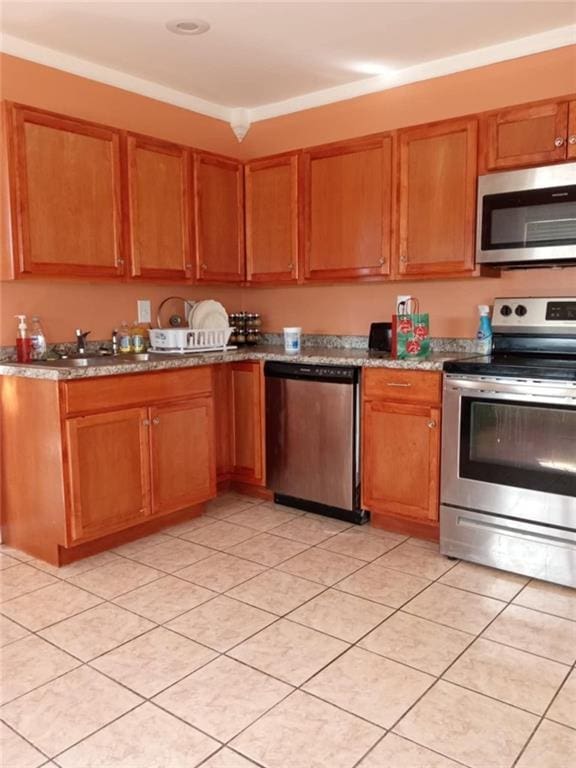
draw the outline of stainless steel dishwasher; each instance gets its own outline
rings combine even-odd
[[[275,500],[279,503],[358,523],[366,522],[368,515],[360,507],[359,448],[359,372],[357,368],[346,366],[323,366],[294,363],[266,362],[265,366],[266,400],[267,475],[269,488],[273,491]]]

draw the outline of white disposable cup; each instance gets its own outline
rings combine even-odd
[[[284,345],[286,353],[299,353],[301,348],[301,327],[284,327],[283,331],[284,333]]]

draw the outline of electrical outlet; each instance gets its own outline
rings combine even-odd
[[[401,303],[403,303],[413,298],[409,295],[398,295],[396,301],[396,311]]]
[[[150,300],[137,300],[137,318],[139,323],[151,323],[151,304]]]

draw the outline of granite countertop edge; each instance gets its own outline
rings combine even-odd
[[[141,362],[125,362],[115,365],[108,362],[101,365],[93,365],[75,368],[65,368],[8,362],[0,363],[0,375],[49,380],[73,380],[171,370],[232,362],[271,361],[326,365],[348,365],[364,368],[386,368],[431,371],[441,371],[445,362],[475,356],[472,352],[434,352],[422,359],[398,359],[387,357],[371,357],[367,350],[327,348],[305,348],[298,354],[288,354],[279,346],[261,346],[256,348],[218,352],[198,353],[177,358],[172,357]]]

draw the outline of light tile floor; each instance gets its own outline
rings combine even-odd
[[[203,517],[58,570],[5,546],[0,546],[0,637],[2,649],[0,764],[9,768],[302,768],[574,768],[576,757],[576,591],[441,557],[436,545],[364,526],[360,528],[230,493],[212,502]]]

